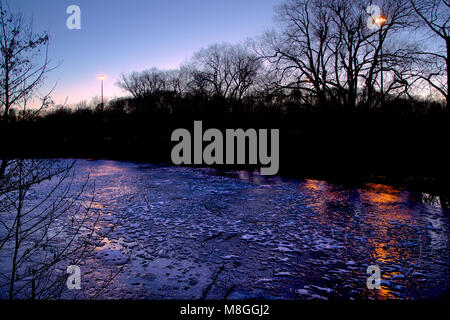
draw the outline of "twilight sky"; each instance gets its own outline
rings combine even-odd
[[[137,71],[152,67],[163,69],[175,68],[190,57],[198,49],[216,43],[226,42],[235,43],[257,35],[273,25],[274,8],[281,0],[6,0],[2,2],[15,11],[20,10],[26,18],[32,18],[35,31],[48,31],[51,37],[49,55],[54,65],[62,64],[49,74],[42,92],[58,83],[52,97],[56,103],[63,103],[68,96],[68,104],[76,103],[82,100],[90,101],[93,97],[100,95],[100,85],[97,75],[105,73],[104,93],[105,97],[121,96],[123,92],[114,84],[121,72]],[[81,30],[68,30],[65,22],[69,16],[65,9],[73,3],[81,8]]]

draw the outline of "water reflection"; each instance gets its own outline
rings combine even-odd
[[[250,171],[246,170],[231,171],[225,170],[214,170],[213,173],[214,174],[232,177],[238,178],[240,181],[253,183],[253,184],[269,186],[270,185],[277,185],[283,182],[282,178],[278,176],[265,176],[261,175],[259,170]]]
[[[316,221],[346,233],[351,226],[352,233],[361,240],[358,244],[367,247],[366,259],[367,263],[381,266],[383,280],[381,289],[374,292],[365,292],[370,296],[374,296],[379,299],[396,299],[400,295],[392,289],[392,279],[406,278],[404,286],[414,286],[414,281],[408,281],[407,276],[412,272],[420,273],[421,267],[424,243],[424,231],[417,226],[429,224],[432,218],[436,229],[445,229],[443,220],[431,215],[422,207],[418,208],[416,204],[411,202],[412,195],[403,189],[385,185],[368,183],[357,189],[350,190],[322,181],[308,179],[300,184],[300,190],[310,197],[308,203],[316,213]],[[433,248],[446,247],[446,237],[441,234],[427,230],[427,234],[430,238]],[[349,244],[349,250],[361,251],[361,247]],[[404,289],[400,283],[395,289],[400,290]],[[355,221],[363,213],[364,219]]]
[[[396,203],[397,203],[401,200],[400,195],[400,190],[395,188],[391,186],[384,185],[371,183],[366,183],[363,187],[367,188],[363,194],[365,200],[373,205],[378,206],[381,208],[386,208],[391,206]]]
[[[111,266],[124,265],[126,272],[117,280],[118,292],[109,291],[107,297],[124,297],[124,293],[146,297],[198,298],[217,271],[217,266],[225,265],[215,285],[225,284],[224,288],[211,288],[217,294],[231,290],[230,298],[244,297],[249,292],[277,298],[301,299],[314,297],[329,298],[364,298],[385,299],[429,297],[444,292],[448,287],[446,275],[448,271],[448,220],[439,207],[422,203],[420,194],[411,193],[404,189],[378,184],[368,184],[350,187],[313,179],[299,180],[262,176],[256,171],[233,171],[197,168],[162,167],[105,161],[99,161],[83,166],[96,181],[94,210],[102,210],[102,226],[114,228],[98,248],[98,264],[105,262]],[[368,265],[379,265],[382,273],[382,289],[374,291],[366,289],[367,269]]]
[[[124,170],[124,168],[120,166],[117,162],[107,161],[103,161],[100,165],[96,166],[91,170],[90,175],[92,177],[98,177],[105,176],[113,174],[118,173]]]

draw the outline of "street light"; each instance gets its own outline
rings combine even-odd
[[[98,78],[101,82],[101,111],[103,111],[103,82],[105,78],[105,75],[101,74],[103,75],[99,75]]]
[[[385,17],[380,16],[380,17],[374,19],[374,23],[380,25],[386,24],[384,23],[387,21]]]
[[[379,30],[380,46],[380,62],[381,82],[381,99],[383,100],[384,89],[383,76],[383,43],[381,39],[382,37],[382,29],[383,25],[385,25],[387,21],[387,18],[382,16],[380,16],[374,19],[374,23],[378,26]]]

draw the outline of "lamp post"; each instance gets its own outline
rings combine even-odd
[[[380,81],[381,89],[381,99],[383,100],[384,89],[383,74],[383,49],[382,32],[382,28],[383,26],[387,21],[386,17],[380,16],[378,18],[374,19],[375,24],[377,25],[379,29],[380,49],[380,67],[381,77]]]
[[[103,75],[99,75],[98,78],[101,82],[101,110],[103,113],[103,82],[105,78],[105,75],[101,74]]]

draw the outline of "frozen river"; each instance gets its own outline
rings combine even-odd
[[[83,183],[89,173],[88,190],[95,192],[92,210],[100,215],[101,228],[108,228],[110,232],[96,249],[93,256],[81,266],[82,294],[88,298],[92,288],[105,274],[120,270],[99,297],[109,299],[245,299],[406,299],[437,298],[449,293],[448,216],[435,201],[425,205],[424,195],[384,185],[370,184],[349,188],[321,181],[286,179],[275,177],[263,177],[251,172],[159,166],[126,162],[77,160],[74,185]],[[381,289],[367,289],[367,268],[371,265],[379,266],[381,273]]]

